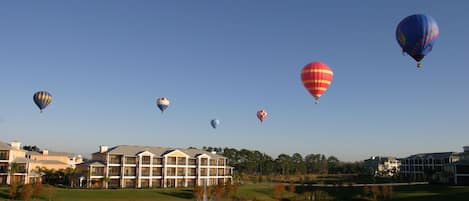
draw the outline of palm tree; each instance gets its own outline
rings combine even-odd
[[[108,188],[108,184],[110,180],[110,178],[106,176],[105,175],[102,179],[103,183],[103,186],[102,187],[107,189]]]

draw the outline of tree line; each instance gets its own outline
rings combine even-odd
[[[363,162],[346,162],[340,161],[336,156],[329,156],[327,157],[323,154],[308,154],[304,156],[298,153],[290,155],[283,153],[274,158],[267,154],[256,150],[241,149],[239,150],[234,148],[208,147],[204,146],[203,149],[210,152],[214,151],[228,159],[228,165],[234,167],[236,173],[250,174],[255,175],[289,175],[312,174],[344,174],[363,173]]]

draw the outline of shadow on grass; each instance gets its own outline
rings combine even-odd
[[[193,191],[191,190],[183,190],[179,191],[175,191],[161,192],[159,193],[161,194],[174,197],[185,199],[190,199],[194,198],[193,193]]]

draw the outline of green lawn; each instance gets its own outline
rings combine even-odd
[[[58,201],[92,201],[96,200],[115,201],[127,201],[129,200],[144,201],[156,200],[161,201],[182,201],[195,200],[192,194],[192,189],[127,189],[105,190],[71,189],[67,189],[55,188],[55,192],[51,200]],[[407,186],[395,187],[392,200],[401,201],[432,201],[437,200],[460,201],[465,201],[469,200],[469,186],[465,187],[437,185],[419,185],[417,186]],[[316,191],[318,190],[326,192],[336,200],[350,200],[363,190],[358,187],[317,188],[301,188],[297,187],[296,193],[284,193],[285,197],[291,198],[291,200],[303,200],[305,192]],[[264,201],[275,201],[272,195],[273,184],[248,184],[240,187],[236,195],[241,200],[249,200]],[[7,200],[7,188],[0,188],[0,200]],[[46,194],[46,188],[44,188],[42,200],[49,200]]]

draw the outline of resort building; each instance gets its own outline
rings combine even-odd
[[[443,172],[444,167],[452,164],[459,161],[459,155],[455,152],[439,152],[437,153],[424,153],[412,155],[406,158],[401,158],[401,169],[400,174],[405,177],[409,178],[413,180],[427,180],[431,177],[436,173]]]
[[[368,171],[365,173],[375,176],[381,176],[390,177],[395,176],[399,172],[401,163],[394,157],[388,157],[374,156],[364,161],[365,170]]]
[[[47,150],[43,150],[40,152],[22,150],[20,142],[13,142],[9,143],[0,142],[0,185],[5,184],[10,184],[13,178],[15,182],[22,184],[27,183],[33,183],[41,180],[41,174],[38,169],[61,170],[68,168],[75,168],[76,164],[83,161],[82,156],[68,153],[56,152],[52,152]]]
[[[229,183],[232,181],[233,168],[227,165],[227,159],[215,153],[197,149],[185,149],[139,146],[120,145],[110,148],[101,145],[98,152],[92,154],[92,160],[81,164],[77,165],[77,171],[80,175],[79,180],[80,187],[97,188],[145,188],[188,187],[198,185],[213,185]]]

